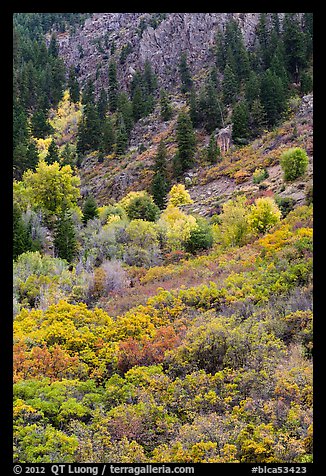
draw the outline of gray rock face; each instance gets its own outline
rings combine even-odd
[[[68,33],[59,36],[60,52],[67,65],[76,65],[79,78],[82,84],[89,78],[93,78],[98,89],[101,85],[107,85],[107,69],[111,56],[117,61],[119,80],[124,88],[128,87],[133,71],[142,66],[148,58],[151,62],[154,70],[158,77],[160,87],[173,88],[178,82],[178,64],[181,51],[186,51],[191,72],[195,78],[202,68],[213,64],[214,60],[213,48],[217,31],[223,29],[230,18],[236,19],[239,23],[246,45],[250,47],[255,42],[255,28],[260,15],[256,13],[169,13],[155,29],[148,25],[142,32],[141,23],[149,22],[152,14],[146,13],[96,13],[87,19],[83,27],[79,29],[70,37]],[[121,52],[129,43],[129,52],[124,63],[120,61]]]

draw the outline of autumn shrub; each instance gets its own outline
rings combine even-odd
[[[173,185],[168,195],[169,200],[169,204],[170,204],[177,207],[180,206],[193,203],[193,201],[190,196],[189,192],[186,190],[184,185],[182,184],[176,184],[174,185]]]
[[[276,203],[272,198],[268,197],[262,197],[257,199],[251,209],[250,213],[248,217],[248,222],[251,228],[255,234],[265,233],[277,223],[280,221],[281,216],[281,212]]]
[[[154,202],[153,198],[145,191],[139,192],[131,192],[121,200],[120,200],[119,204],[124,208],[130,220],[141,219],[148,221],[156,221],[160,213],[160,210]]]
[[[256,168],[253,174],[253,183],[255,184],[259,184],[269,176],[268,172],[266,168]]]
[[[292,181],[301,176],[306,172],[309,163],[309,159],[306,151],[300,148],[296,147],[297,148],[291,148],[285,151],[282,155],[280,161],[284,176],[284,181]]]
[[[246,198],[243,194],[234,199],[230,200],[223,204],[220,216],[221,223],[220,228],[220,234],[222,242],[224,246],[240,246],[246,243],[250,236],[250,230],[248,221],[249,213],[249,208],[246,204]]]
[[[213,235],[212,230],[208,223],[205,219],[198,218],[196,219],[197,227],[191,230],[190,235],[188,239],[185,244],[186,251],[194,254],[198,251],[206,250],[211,248],[213,244]]]

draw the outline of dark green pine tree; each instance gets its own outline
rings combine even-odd
[[[124,121],[122,116],[120,116],[118,123],[118,128],[116,138],[116,149],[115,151],[117,156],[122,156],[125,152],[127,148],[128,144],[128,137],[125,126]]]
[[[100,146],[100,151],[104,154],[110,154],[114,151],[115,135],[115,131],[113,126],[112,119],[111,117],[106,117],[102,125],[102,136]]]
[[[39,155],[35,140],[31,138],[28,143],[27,148],[27,152],[26,157],[27,161],[25,165],[25,169],[35,170],[39,160]]]
[[[259,44],[259,49],[258,49],[262,67],[263,70],[267,69],[270,65],[270,59],[269,55],[270,51],[270,40],[269,33],[267,25],[267,13],[260,13],[258,23],[256,29],[256,33],[258,38]]]
[[[29,232],[23,221],[21,212],[15,204],[13,207],[13,259],[17,259],[18,256],[23,253],[32,250],[33,246],[31,237]]]
[[[118,96],[117,110],[121,115],[123,119],[126,131],[128,138],[129,138],[131,132],[134,124],[133,111],[133,105],[131,101],[129,99],[127,93],[123,92],[121,92]]]
[[[115,112],[117,108],[118,102],[118,91],[117,70],[117,66],[115,61],[111,60],[109,65],[108,72],[108,91],[109,109],[111,112]]]
[[[65,74],[65,66],[63,60],[60,58],[56,58],[53,62],[52,68],[51,85],[51,94],[50,101],[53,107],[56,107],[61,99],[62,99],[66,81]]]
[[[37,109],[34,113],[31,118],[31,131],[33,136],[38,139],[41,138],[45,139],[45,137],[53,132],[53,128],[52,127],[48,121],[46,114],[42,109]]]
[[[205,118],[205,127],[208,133],[212,133],[216,128],[221,126],[222,122],[221,113],[219,109],[218,99],[217,95],[217,91],[210,79],[206,85],[205,92],[205,112],[204,110]]]
[[[245,84],[245,97],[249,105],[251,105],[255,100],[259,98],[260,92],[260,81],[258,75],[253,71],[251,71],[248,79],[246,83]]]
[[[214,133],[212,133],[210,137],[210,140],[207,148],[206,151],[207,160],[212,164],[216,164],[220,159],[221,161],[221,154],[220,149],[217,143],[216,138]]]
[[[283,39],[285,55],[285,60],[288,72],[289,72],[294,82],[298,82],[301,70],[307,65],[306,57],[307,58],[306,50],[305,35],[301,27],[297,13],[285,13],[283,24]]]
[[[64,209],[59,216],[55,227],[54,234],[54,245],[56,256],[69,262],[73,260],[77,250],[77,244],[75,227],[73,221],[70,211],[66,209]]]
[[[160,114],[163,121],[167,121],[171,119],[173,115],[173,111],[170,100],[166,91],[162,89],[160,92]]]
[[[151,185],[151,193],[153,197],[154,201],[159,208],[162,209],[166,206],[166,199],[169,189],[169,182],[167,174],[167,153],[166,146],[163,140],[161,140],[158,146],[157,153],[155,157],[154,169],[154,173]]]
[[[194,158],[196,146],[196,139],[191,120],[189,115],[185,112],[181,112],[178,117],[177,122],[176,135],[178,150],[177,156],[180,163],[181,168],[182,172],[186,171],[194,165]]]
[[[238,90],[238,81],[236,75],[234,71],[228,63],[227,62],[224,72],[223,82],[222,84],[223,94],[223,98],[224,102],[226,105],[230,105],[234,103],[236,99],[236,97]]]
[[[104,120],[104,119],[106,116],[108,109],[108,105],[107,94],[103,87],[102,86],[97,104],[98,116],[100,120]]]
[[[145,89],[146,94],[151,95],[154,93],[157,87],[157,80],[156,76],[153,71],[152,68],[150,61],[146,59],[144,66],[143,78]]]
[[[144,116],[145,111],[145,107],[143,94],[142,89],[140,84],[139,84],[135,87],[132,98],[133,118],[136,123],[140,118]]]
[[[56,58],[58,57],[59,53],[59,48],[57,40],[56,33],[52,33],[48,49],[48,54],[53,57]]]
[[[44,159],[47,164],[52,164],[55,162],[60,162],[59,155],[59,149],[54,140],[52,138],[52,140],[49,146],[47,154]]]
[[[226,64],[226,54],[224,36],[221,30],[218,30],[215,41],[215,54],[216,64],[218,71],[222,73],[224,71]]]
[[[78,152],[83,153],[88,150],[97,150],[99,147],[101,136],[101,126],[96,105],[93,103],[89,103],[85,105],[83,117],[78,130],[78,135],[77,142]]]
[[[75,67],[71,65],[69,72],[68,86],[70,98],[70,101],[74,103],[78,103],[80,99],[80,90],[79,85],[76,74]]]
[[[250,108],[250,117],[249,121],[250,127],[251,138],[255,138],[263,133],[267,126],[266,114],[263,106],[260,99],[255,99],[252,104]]]
[[[261,101],[263,106],[266,113],[266,118],[268,126],[274,126],[281,117],[285,107],[285,97],[284,86],[281,79],[269,68],[262,76],[261,83]]]
[[[235,105],[232,116],[233,127],[232,128],[232,135],[235,142],[240,143],[245,140],[249,137],[249,111],[247,102],[244,99]]]
[[[84,106],[88,104],[94,104],[95,100],[94,83],[90,78],[87,82],[85,87],[82,92],[82,97],[81,101]]]
[[[191,90],[193,83],[189,67],[187,61],[187,56],[185,52],[182,52],[180,56],[179,65],[179,72],[181,84],[181,93],[185,93]]]
[[[98,207],[97,208],[97,203],[94,197],[90,195],[88,195],[84,202],[83,209],[82,207],[83,216],[82,220],[85,226],[87,224],[88,220],[90,220],[99,216]]]
[[[75,165],[77,160],[75,148],[70,144],[68,142],[64,147],[61,153],[61,162],[62,166],[68,165],[73,166]]]

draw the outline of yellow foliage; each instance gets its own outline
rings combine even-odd
[[[182,184],[174,184],[169,193],[169,205],[172,205],[176,207],[182,205],[190,204],[194,202],[193,201],[190,196],[189,192],[186,190],[184,185]]]

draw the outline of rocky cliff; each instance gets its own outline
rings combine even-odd
[[[68,66],[72,64],[77,67],[79,78],[83,85],[88,78],[94,79],[97,86],[107,83],[107,67],[111,57],[117,59],[119,80],[126,87],[134,71],[143,65],[146,59],[150,60],[154,70],[158,74],[159,85],[172,90],[176,85],[178,77],[178,64],[181,51],[186,51],[190,68],[195,80],[203,68],[213,64],[214,59],[213,48],[217,31],[223,29],[227,21],[231,18],[235,18],[240,25],[246,45],[250,47],[255,42],[255,30],[259,17],[258,13],[173,13],[161,14],[139,13],[95,13],[87,19],[83,27],[79,29],[73,34],[65,33],[59,35],[60,53]]]

